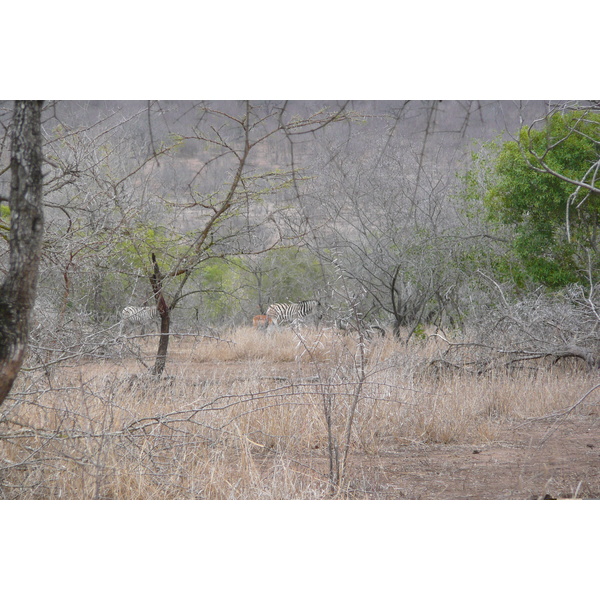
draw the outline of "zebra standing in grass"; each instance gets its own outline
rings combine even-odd
[[[137,326],[139,326],[141,330],[141,335],[144,335],[147,325],[155,324],[157,319],[160,317],[157,307],[143,307],[127,306],[122,311],[122,316],[120,324],[120,336],[123,332],[124,328],[133,329]]]
[[[314,319],[316,325],[321,318],[321,303],[317,300],[306,300],[295,303],[283,303],[273,304],[269,306],[266,312],[267,319],[276,326],[278,325],[289,324],[293,325],[304,320],[309,316]]]

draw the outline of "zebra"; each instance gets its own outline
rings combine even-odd
[[[120,324],[120,336],[122,333],[124,328],[135,328],[135,326],[140,326],[141,331],[141,335],[144,335],[147,324],[154,324],[159,316],[159,310],[155,307],[145,307],[127,306],[122,311],[122,316]]]
[[[267,319],[274,325],[290,324],[292,325],[310,316],[314,318],[317,325],[322,316],[320,311],[321,305],[320,301],[316,300],[305,300],[295,303],[283,303],[273,304],[269,306],[266,312]]]

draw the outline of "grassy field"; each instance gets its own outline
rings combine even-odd
[[[152,364],[156,339],[137,339],[112,358],[70,360],[43,368],[32,364],[21,375],[11,397],[3,404],[0,426],[0,492],[4,498],[35,499],[358,499],[590,497],[600,497],[600,452],[597,377],[575,363],[529,365],[519,371],[494,370],[482,375],[432,366],[448,346],[435,337],[403,344],[388,336],[359,344],[356,338],[326,329],[295,332],[289,329],[266,332],[241,327],[217,337],[173,336],[166,371],[161,381],[149,376],[147,366]]]

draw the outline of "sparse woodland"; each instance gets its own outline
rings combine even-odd
[[[44,236],[34,253],[35,303],[27,314],[28,349],[18,376],[0,401],[0,499],[326,499],[599,497],[600,256],[597,244],[600,207],[600,106],[593,102],[114,102],[45,102],[40,116]],[[15,281],[14,239],[20,198],[13,174],[25,159],[12,140],[17,112],[13,103],[0,104],[0,267],[3,281]],[[273,303],[318,299],[323,307],[318,322],[256,329],[251,323]],[[156,317],[147,329],[122,328],[121,313],[125,306],[157,308]],[[12,335],[14,303],[4,284],[0,317],[3,361]],[[532,446],[549,455],[532,457]]]

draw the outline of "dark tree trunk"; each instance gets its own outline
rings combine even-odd
[[[10,211],[10,257],[8,274],[0,287],[0,405],[10,391],[24,359],[28,339],[30,314],[35,301],[41,245],[43,233],[42,184],[42,150],[41,119],[42,101],[16,101],[14,108],[11,137],[11,187],[9,203]]]
[[[170,322],[170,310],[163,295],[162,288],[162,283],[163,277],[154,254],[152,254],[153,269],[153,273],[150,279],[155,299],[156,297],[157,306],[161,319],[161,333],[155,363],[152,371],[153,375],[160,377],[165,369],[169,342]]]

